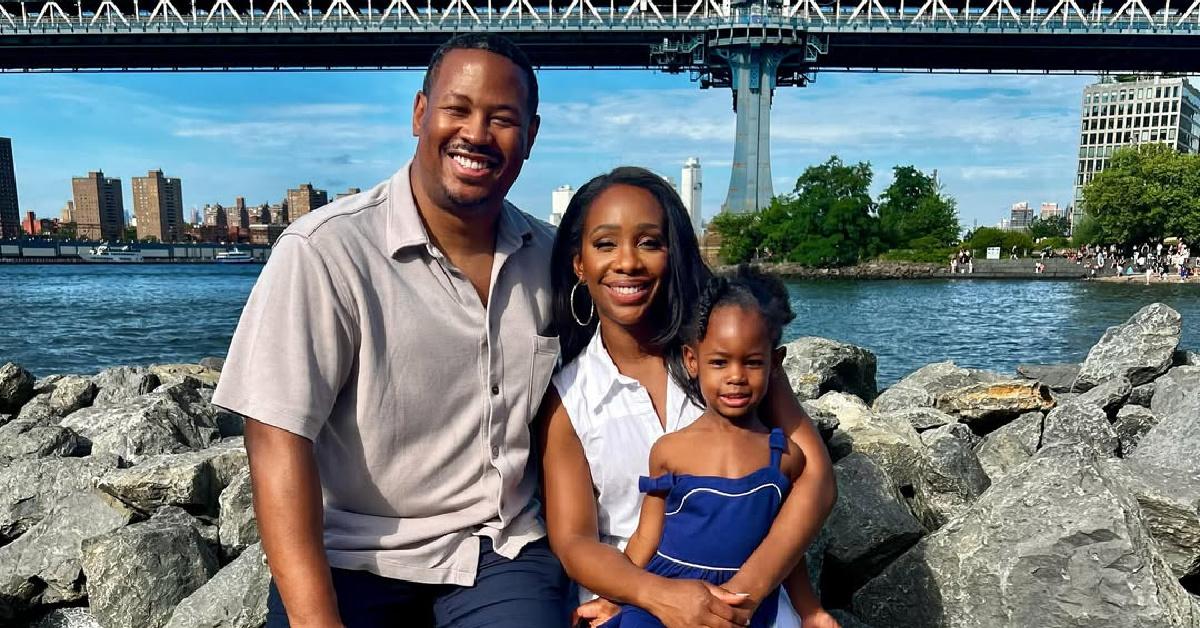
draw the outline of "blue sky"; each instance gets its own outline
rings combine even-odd
[[[0,74],[0,136],[12,137],[22,210],[54,217],[71,195],[70,178],[98,169],[123,181],[127,209],[132,207],[130,179],[156,167],[183,180],[185,209],[217,202],[228,205],[240,194],[250,203],[277,202],[289,187],[309,181],[334,193],[351,186],[366,188],[390,175],[409,158],[415,145],[410,133],[411,107],[420,72],[365,72],[259,73]],[[1079,76],[880,74],[822,73],[810,87],[777,89],[772,122],[772,165],[776,193],[788,192],[803,169],[836,154],[846,161],[869,161],[874,168],[876,193],[889,183],[894,165],[911,164],[927,171],[937,169],[946,192],[957,199],[963,226],[995,224],[1015,201],[1070,203],[1082,88],[1095,78]],[[727,188],[735,123],[729,90],[702,90],[682,76],[642,71],[541,70],[543,128],[531,158],[509,198],[534,215],[549,215],[551,190],[564,183],[577,187],[591,177],[619,164],[647,166],[676,180],[686,157],[699,156],[703,169],[705,218],[718,212]]]

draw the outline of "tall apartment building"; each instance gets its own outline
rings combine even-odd
[[[549,218],[549,222],[555,226],[559,225],[571,200],[575,194],[575,190],[569,185],[561,185],[552,192],[552,211]]]
[[[1062,217],[1066,216],[1065,209],[1060,207],[1058,203],[1052,202],[1043,202],[1040,207],[1039,214],[1039,218],[1043,220],[1054,217]]]
[[[118,240],[122,238],[125,222],[122,189],[120,179],[105,177],[102,171],[88,173],[86,177],[76,177],[72,179],[73,198],[78,237],[82,239],[99,240]]]
[[[1009,226],[1009,230],[1018,230],[1027,229],[1032,221],[1033,217],[1033,211],[1028,202],[1023,201],[1015,203],[1011,206]]]
[[[230,208],[226,208],[226,214],[227,226],[233,228],[247,228],[251,223],[250,213],[247,207],[244,197],[239,196],[235,198],[234,206]]]
[[[1075,225],[1084,212],[1080,202],[1083,187],[1107,167],[1115,148],[1146,143],[1163,143],[1185,153],[1200,153],[1200,92],[1184,77],[1151,77],[1122,82],[1112,77],[1105,77],[1098,83],[1084,87],[1081,127],[1072,220]]]
[[[681,182],[679,193],[691,219],[692,227],[698,239],[700,237],[703,224],[701,211],[702,189],[702,176],[699,158],[691,157],[686,160],[681,175]]]
[[[15,169],[10,138],[0,137],[0,237],[17,237],[21,235],[21,220],[19,214],[19,204],[17,192]]]
[[[289,189],[287,193],[287,205],[290,222],[294,222],[304,215],[329,203],[326,190],[315,189],[309,182],[301,185],[296,189]]]
[[[204,208],[203,226],[212,226],[226,228],[228,227],[228,213],[224,207],[219,204],[207,204]]]
[[[183,240],[184,224],[181,179],[165,177],[161,170],[152,170],[144,177],[133,177],[132,182],[134,209],[138,239],[152,237],[161,242],[175,242]]]

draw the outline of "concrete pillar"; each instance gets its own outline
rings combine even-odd
[[[778,66],[789,52],[748,46],[744,47],[720,49],[715,52],[729,64],[736,116],[735,148],[728,194],[722,210],[735,212],[751,212],[768,206],[773,196],[770,162],[770,112]]]

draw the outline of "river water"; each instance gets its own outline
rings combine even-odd
[[[920,280],[916,281],[804,281],[789,284],[797,317],[787,330],[785,340],[803,335],[822,336],[866,347],[879,357],[879,385],[885,386],[926,363],[950,359],[963,366],[1010,372],[1018,363],[1080,361],[1108,327],[1122,322],[1144,305],[1160,300],[1184,315],[1184,347],[1200,351],[1200,285],[1155,285],[1094,283],[1066,281]],[[224,355],[245,301],[262,266],[254,265],[72,265],[0,265],[0,363],[12,359],[39,376],[55,373],[92,373],[106,366],[195,361],[203,357]]]

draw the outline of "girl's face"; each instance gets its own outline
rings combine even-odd
[[[773,351],[767,322],[759,310],[748,310],[736,305],[722,305],[711,312],[705,337],[694,346],[684,346],[684,360],[690,374],[698,380],[702,395],[709,409],[730,420],[737,421],[753,415],[754,410],[765,395],[772,369],[782,357],[782,353]]]
[[[608,188],[596,198],[586,212],[581,236],[580,251],[574,260],[574,272],[586,284],[599,316],[623,327],[631,328],[648,322],[648,314],[658,295],[667,270],[668,250],[665,235],[665,212],[651,193],[639,187],[617,184]]]

